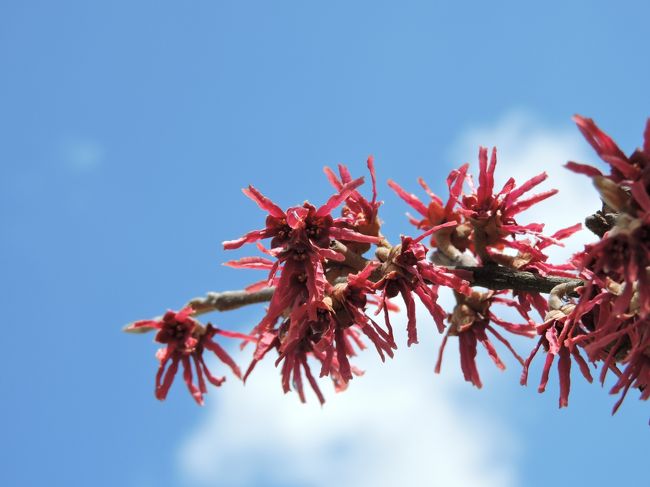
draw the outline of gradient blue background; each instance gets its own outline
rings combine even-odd
[[[552,126],[569,127],[573,112],[595,117],[627,151],[639,145],[646,116],[650,115],[647,2],[574,1],[527,4],[520,2],[300,2],[26,1],[0,3],[0,294],[3,304],[1,389],[0,484],[5,486],[184,485],[174,466],[177,444],[204,413],[177,384],[164,405],[153,399],[154,349],[150,338],[126,336],[119,331],[126,322],[155,315],[206,291],[240,287],[251,281],[251,274],[219,266],[227,258],[219,244],[261,224],[261,212],[241,195],[240,188],[253,182],[284,207],[308,199],[321,203],[330,192],[320,168],[343,161],[359,174],[369,153],[376,155],[388,236],[408,230],[402,206],[384,185],[389,176],[409,186],[421,174],[439,190],[452,161],[446,160],[449,143],[470,124],[491,122],[512,108],[524,108]],[[556,389],[539,398],[532,388],[516,390],[518,409],[508,413],[529,449],[518,467],[526,486],[636,484],[641,476],[648,453],[648,408],[632,393],[616,417],[608,417],[613,400],[601,388],[575,385],[569,410],[556,411]],[[245,312],[217,318],[227,326],[249,328]],[[483,390],[486,407],[499,407],[499,390]],[[544,410],[543,422],[526,413],[534,407]],[[516,382],[515,373],[502,381]]]

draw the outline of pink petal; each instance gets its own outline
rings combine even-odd
[[[578,231],[582,229],[582,224],[580,223],[575,224],[575,225],[559,230],[552,235],[551,238],[559,240],[567,238],[572,235]]]
[[[394,190],[398,195],[403,200],[423,216],[426,217],[427,215],[427,207],[420,201],[418,197],[413,194],[407,192],[396,183],[392,180],[388,180],[388,184],[390,188]]]
[[[320,403],[322,405],[326,402],[323,395],[319,388],[316,380],[312,374],[306,358],[304,355],[301,359],[302,364],[305,371],[305,374],[309,382],[312,389],[317,396]]]
[[[570,374],[571,364],[570,353],[566,347],[562,347],[560,350],[559,355],[558,369],[560,381],[560,391],[559,406],[560,408],[568,406],[568,399],[570,388]]]
[[[231,250],[239,248],[246,243],[251,243],[268,237],[268,229],[263,229],[261,230],[254,230],[246,234],[240,238],[235,240],[221,242],[225,250]]]
[[[544,367],[542,372],[542,376],[538,388],[538,392],[541,393],[545,391],[546,386],[548,382],[550,369],[554,360],[555,355],[549,352],[546,356]]]
[[[229,366],[235,376],[241,379],[241,372],[238,366],[225,350],[217,343],[207,338],[204,342],[204,347],[213,352],[220,360],[220,361]]]
[[[462,187],[464,183],[469,166],[468,162],[460,167],[457,171],[452,171],[447,179],[447,184],[449,188],[449,199],[445,206],[445,213],[450,214],[455,206],[462,191]],[[454,174],[453,185],[452,182],[452,174]]]
[[[299,360],[295,360],[293,367],[293,386],[298,393],[301,403],[305,403],[306,401],[303,388],[301,372],[300,368],[301,364]]]
[[[377,244],[382,240],[378,237],[369,235],[362,234],[350,229],[346,228],[336,227],[332,227],[330,230],[330,236],[335,239],[343,241],[349,241],[367,243]]]
[[[374,158],[371,154],[367,160],[367,166],[371,176],[372,188],[372,193],[373,195],[371,203],[373,205],[376,203],[377,195],[376,177],[374,163]]]
[[[225,262],[223,265],[235,268],[242,268],[264,270],[270,270],[274,266],[274,262],[268,259],[260,257],[245,257],[240,259]]]
[[[537,194],[526,199],[522,200],[515,204],[505,209],[504,213],[508,215],[514,215],[521,212],[542,201],[558,193],[558,189],[553,189],[542,193]]]
[[[246,189],[242,189],[242,192],[251,199],[262,209],[268,212],[272,216],[280,219],[285,217],[285,212],[251,185]]]
[[[342,183],[341,182],[336,175],[329,167],[324,167],[324,171],[328,180],[333,187],[338,191],[340,191],[342,187]]]
[[[349,195],[353,191],[364,182],[364,178],[361,177],[344,185],[341,189],[340,192],[331,196],[327,202],[316,211],[315,216],[320,217],[329,215],[333,209],[339,206]]]
[[[177,357],[174,358],[164,374],[164,379],[163,374],[168,357],[165,360],[161,361],[159,368],[156,375],[156,380],[155,395],[160,401],[165,399],[172,384],[179,365],[179,361]]]
[[[304,221],[308,214],[309,210],[302,206],[297,207],[292,207],[287,210],[286,218],[288,226],[293,229],[302,228],[304,225]]]
[[[644,184],[642,180],[633,183],[631,187],[631,192],[634,198],[641,207],[645,212],[650,213],[650,197],[648,194]]]
[[[445,348],[448,340],[449,334],[449,329],[448,331],[444,336],[441,344],[439,349],[438,356],[435,367],[434,372],[437,374],[439,374],[441,370],[441,365]]]
[[[594,167],[589,165],[577,163],[570,161],[565,164],[564,167],[576,173],[585,175],[590,177],[601,176],[603,175],[601,171]]]
[[[621,151],[613,140],[606,134],[599,129],[592,119],[580,116],[581,115],[576,115],[572,118],[586,139],[594,149],[601,157],[608,156],[614,156],[622,159],[626,159],[625,154]]]
[[[547,174],[544,172],[530,179],[517,188],[509,192],[506,197],[505,201],[505,205],[508,206],[517,199],[525,193],[529,191],[533,188],[538,185],[546,179],[547,179]]]
[[[472,383],[476,387],[480,389],[482,385],[476,364],[477,346],[477,340],[475,335],[470,332],[459,334],[459,340],[461,367],[465,380]]]

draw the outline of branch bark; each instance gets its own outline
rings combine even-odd
[[[270,301],[275,289],[272,287],[267,287],[257,291],[249,292],[245,290],[241,290],[218,292],[210,292],[205,296],[192,299],[186,304],[193,308],[198,315],[214,311],[226,311],[236,309],[247,305],[260,303]]]
[[[497,265],[477,266],[464,266],[446,266],[450,269],[461,270],[472,274],[471,284],[495,290],[509,289],[527,292],[550,293],[557,285],[566,285],[574,289],[579,286],[583,285],[583,280],[549,276],[545,277],[525,271],[517,271]],[[270,301],[276,288],[268,287],[261,290],[250,292],[243,290],[216,292],[210,292],[205,296],[192,299],[187,303],[196,311],[196,315],[203,314],[214,311],[226,311],[236,309],[245,306]]]
[[[545,277],[526,271],[517,271],[501,266],[493,265],[480,266],[450,266],[451,269],[456,269],[471,272],[473,277],[471,284],[495,290],[509,289],[528,292],[550,293],[553,288],[561,284],[568,284],[574,287],[574,288],[584,284],[580,279],[575,279],[551,276]]]

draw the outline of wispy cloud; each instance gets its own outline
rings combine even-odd
[[[280,389],[278,371],[269,363],[261,365],[245,387],[232,384],[210,397],[210,415],[186,439],[178,451],[179,467],[188,484],[243,486],[271,485],[330,486],[360,486],[427,485],[489,487],[518,485],[518,458],[517,437],[502,413],[492,410],[480,409],[463,394],[470,386],[463,382],[454,345],[449,345],[442,376],[434,376],[433,367],[439,339],[432,339],[432,328],[426,332],[430,318],[419,310],[423,338],[418,346],[407,350],[402,332],[398,332],[401,347],[394,360],[382,365],[372,350],[366,351],[356,363],[368,372],[353,382],[344,394],[328,394],[328,403],[321,409],[314,397],[309,405],[301,405],[296,397],[283,395]],[[598,207],[598,201],[586,180],[571,174],[560,166],[568,159],[585,160],[588,156],[577,132],[543,127],[531,117],[520,113],[506,116],[495,124],[469,129],[451,149],[456,161],[475,161],[479,145],[499,145],[498,175],[503,180],[512,175],[520,182],[544,170],[549,173],[548,187],[560,188],[560,195],[524,215],[527,220],[547,221],[551,231],[576,223]],[[585,232],[555,257],[561,258],[580,248],[591,237]],[[485,362],[481,368],[483,377],[496,374],[492,365]],[[394,319],[398,331],[405,329],[405,318],[402,313]],[[445,301],[449,310],[452,298],[446,294]]]
[[[283,485],[316,486],[359,486],[430,485],[490,487],[515,485],[513,462],[514,446],[512,434],[499,423],[498,418],[468,412],[457,393],[459,384],[458,375],[433,376],[434,348],[433,343],[421,343],[419,347],[401,350],[394,361],[382,365],[370,349],[356,363],[367,370],[365,376],[353,380],[348,391],[337,395],[330,392],[326,406],[321,409],[313,396],[310,404],[301,405],[295,396],[284,396],[280,388],[278,372],[270,363],[264,364],[243,389],[236,384],[219,392],[219,400],[211,405],[210,419],[197,427],[180,449],[180,466],[188,480],[197,485],[209,485],[217,481],[230,486]],[[405,329],[404,316],[395,319],[399,330]],[[425,313],[420,313],[420,322],[426,325],[430,320]],[[400,336],[402,346],[406,340]]]

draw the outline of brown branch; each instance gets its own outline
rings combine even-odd
[[[570,283],[574,288],[584,284],[582,280],[568,278],[551,276],[545,277],[526,271],[518,271],[501,266],[495,265],[481,266],[483,267],[471,266],[450,266],[451,269],[455,269],[472,272],[472,285],[484,287],[495,290],[500,290],[507,289],[530,292],[550,293],[553,288],[561,284]]]
[[[584,283],[580,280],[561,277],[545,277],[525,271],[518,271],[495,265],[486,266],[448,266],[448,268],[471,272],[472,276],[471,284],[495,290],[507,289],[530,292],[550,293],[556,286],[565,284],[573,290]],[[214,311],[227,311],[253,304],[261,303],[270,301],[275,290],[272,286],[258,291],[249,292],[244,290],[218,292],[210,292],[205,297],[195,298],[189,301],[188,305],[194,309],[198,315]]]
[[[275,289],[272,287],[267,287],[257,291],[250,292],[243,290],[218,292],[209,292],[205,297],[195,298],[189,301],[187,305],[192,307],[197,312],[194,314],[198,315],[214,311],[226,311],[236,309],[247,305],[260,303],[270,301]]]

